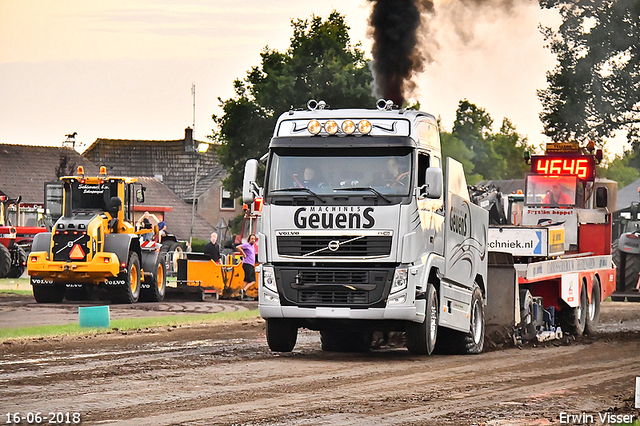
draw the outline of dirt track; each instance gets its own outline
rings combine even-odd
[[[293,354],[273,354],[267,349],[263,320],[206,326],[153,329],[133,333],[57,339],[16,341],[0,345],[0,421],[6,422],[6,412],[80,412],[83,424],[178,425],[244,424],[255,425],[340,425],[352,424],[453,425],[516,425],[581,424],[577,422],[561,423],[565,415],[589,414],[598,423],[599,415],[627,413],[637,418],[640,410],[634,408],[635,377],[640,376],[640,304],[604,303],[601,319],[603,332],[596,336],[515,348],[494,348],[479,356],[411,356],[404,348],[387,346],[365,354],[342,354],[322,352],[317,332],[301,331]]]

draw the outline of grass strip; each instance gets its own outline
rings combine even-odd
[[[92,334],[103,334],[111,332],[115,329],[120,331],[139,330],[156,327],[166,327],[197,324],[205,324],[229,321],[238,321],[259,318],[259,310],[225,312],[210,314],[184,315],[178,315],[155,317],[129,318],[110,320],[110,328],[94,328],[80,327],[76,322],[63,325],[51,325],[11,328],[0,328],[0,342],[11,339],[30,338],[51,337]]]

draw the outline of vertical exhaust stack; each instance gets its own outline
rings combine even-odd
[[[370,34],[373,38],[372,57],[373,55],[372,69],[374,77],[374,96],[389,99],[401,107],[416,88],[416,83],[411,80],[414,74],[424,71],[425,60],[432,60],[420,51],[419,30],[422,22],[421,13],[433,13],[434,5],[432,0],[371,0],[373,4],[372,12],[369,20]]]

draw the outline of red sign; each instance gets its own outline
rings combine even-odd
[[[532,173],[552,176],[567,175],[577,176],[579,180],[584,181],[595,179],[595,164],[594,157],[581,155],[562,155],[552,156],[546,155],[544,156],[532,156],[531,171]]]

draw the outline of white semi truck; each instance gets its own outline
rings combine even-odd
[[[322,349],[332,351],[361,351],[370,349],[372,332],[405,332],[408,351],[418,354],[431,354],[436,346],[446,352],[481,353],[484,345],[484,308],[487,298],[488,211],[470,202],[462,165],[449,157],[444,168],[436,117],[423,112],[391,108],[391,102],[380,100],[376,109],[327,109],[323,102],[309,101],[307,111],[288,111],[278,118],[267,156],[264,186],[257,183],[258,160],[247,160],[242,199],[248,204],[263,196],[263,210],[258,228],[259,294],[259,312],[265,320],[268,345],[272,351],[290,352],[296,344],[298,328],[320,330]]]

